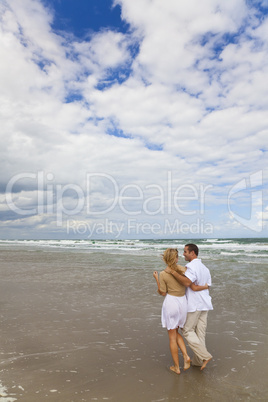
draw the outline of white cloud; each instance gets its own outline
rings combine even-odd
[[[122,16],[135,27],[143,38],[140,48],[140,52],[135,62],[137,70],[150,82],[159,82],[172,85],[176,84],[195,93],[209,84],[207,75],[196,67],[196,62],[212,56],[211,48],[220,34],[236,32],[246,15],[246,8],[243,1],[228,2],[216,1],[206,1],[198,2],[193,0],[186,3],[170,0],[165,2],[159,1],[150,2],[141,0],[137,3],[130,0],[121,0],[116,3],[122,4]],[[201,44],[203,37],[210,33],[211,38],[206,46]],[[146,12],[143,11],[146,6]]]
[[[94,36],[91,42],[90,48],[93,60],[100,66],[104,68],[110,68],[115,67],[126,62],[129,57],[129,54],[127,48],[127,44],[123,34],[119,33],[111,32],[104,32]]]
[[[1,3],[0,36],[0,98],[1,176],[2,192],[13,175],[24,172],[37,172],[52,173],[53,181],[45,180],[45,185],[52,185],[55,192],[56,185],[77,184],[85,191],[86,173],[109,173],[115,180],[119,189],[126,184],[137,184],[148,198],[156,193],[145,186],[153,184],[167,191],[167,172],[172,172],[172,189],[189,182],[198,189],[201,184],[211,184],[214,190],[208,194],[206,216],[218,226],[218,213],[213,210],[213,206],[220,206],[222,217],[227,209],[226,200],[229,186],[254,171],[264,169],[267,149],[268,105],[267,18],[259,18],[253,8],[248,8],[245,1],[179,1],[119,0],[114,3],[122,5],[122,17],[131,27],[127,34],[105,29],[82,40],[62,32],[55,33],[52,29],[53,12],[36,0],[12,0]],[[25,184],[24,193],[15,193],[14,200],[22,208],[34,206],[41,193],[36,192],[37,182],[33,180],[31,188]],[[42,230],[52,230],[53,216],[48,222],[40,216],[17,222]],[[95,202],[111,203],[112,193],[103,185],[100,192],[94,194]],[[76,198],[65,195],[66,208],[74,208]],[[7,212],[5,200],[0,199],[0,211]],[[85,210],[76,217],[81,221],[87,218]],[[113,210],[116,219],[122,219],[121,211]],[[129,208],[136,208],[133,199],[128,204]],[[234,232],[240,228],[235,222]],[[134,45],[139,51],[133,53]]]

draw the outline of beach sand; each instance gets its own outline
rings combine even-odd
[[[227,283],[221,269],[213,270],[214,286],[211,292],[215,309],[209,313],[207,340],[208,349],[214,357],[203,372],[196,368],[191,368],[178,376],[167,369],[172,363],[166,330],[161,327],[160,315],[163,298],[157,294],[156,287],[152,274],[154,269],[162,270],[163,266],[159,257],[115,254],[41,250],[14,248],[1,249],[0,280],[0,402],[29,402],[44,401],[59,402],[106,401],[125,402],[172,401],[184,399],[190,401],[246,401],[267,400],[267,319],[264,314],[266,306],[261,309],[265,284],[260,281],[246,288],[240,274],[240,286],[232,276]],[[181,355],[180,363],[183,368],[183,360]]]

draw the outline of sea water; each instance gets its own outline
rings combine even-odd
[[[205,259],[211,259],[231,261],[246,262],[253,262],[268,263],[268,238],[245,238],[237,239],[204,239],[192,240],[188,239],[178,240],[174,239],[146,240],[120,240],[116,239],[112,240],[24,240],[0,240],[0,247],[26,247],[48,249],[50,248],[91,252],[99,251],[104,252],[126,254],[134,255],[138,254],[149,255],[156,255],[169,247],[174,247],[178,248],[182,255],[184,244],[193,242],[197,244],[200,250],[200,256]]]

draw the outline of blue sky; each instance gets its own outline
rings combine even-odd
[[[73,0],[55,1],[48,0],[44,3],[47,7],[51,8],[54,16],[54,20],[52,26],[54,30],[67,31],[83,39],[91,32],[97,32],[104,29],[114,29],[121,32],[126,33],[129,26],[126,22],[121,19],[121,6],[114,4],[114,6],[110,0],[92,0],[88,1],[84,0],[78,2]]]
[[[1,152],[0,167],[0,238],[146,238],[268,237],[267,170],[268,102],[268,1],[231,1],[209,0],[201,1],[153,0],[42,0],[3,0],[0,5],[0,102]]]

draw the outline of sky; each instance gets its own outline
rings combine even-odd
[[[268,0],[187,0],[28,0],[1,0],[0,7],[0,239],[127,239],[268,237],[267,169],[268,105]]]

